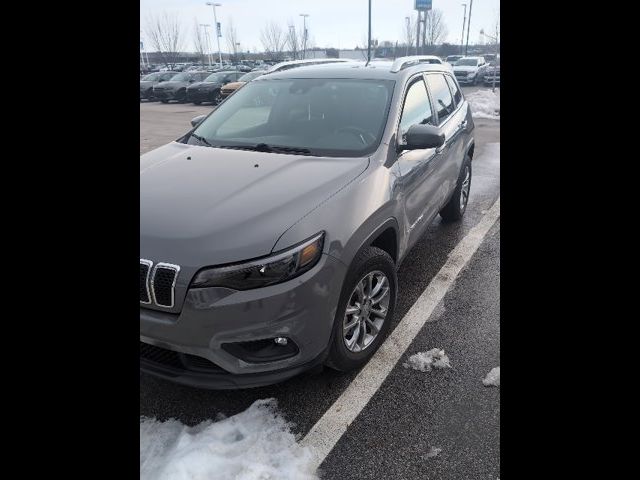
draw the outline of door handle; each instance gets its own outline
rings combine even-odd
[[[467,120],[464,120],[460,125],[459,129],[462,130],[466,129],[468,122]]]

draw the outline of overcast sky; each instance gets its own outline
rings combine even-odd
[[[317,46],[347,49],[366,44],[368,0],[219,0],[222,6],[216,8],[218,19],[222,26],[221,50],[227,51],[225,38],[225,24],[232,18],[243,50],[263,50],[260,40],[260,31],[267,21],[273,20],[285,27],[290,19],[300,27],[303,20],[299,13],[309,13],[307,20],[309,36]],[[206,0],[140,0],[140,19],[141,39],[145,41],[145,50],[152,50],[152,46],[146,41],[147,16],[160,14],[165,11],[173,15],[178,15],[184,25],[186,50],[194,50],[192,29],[195,17],[199,23],[214,25],[212,7],[206,5]],[[372,0],[372,37],[382,41],[402,42],[405,17],[417,13],[413,10],[414,0]],[[473,5],[469,43],[480,42],[480,31],[483,27],[489,34],[499,18],[500,0],[474,0]],[[433,8],[442,10],[448,33],[446,42],[459,44],[462,27],[464,8],[461,3],[467,3],[467,17],[470,0],[433,0]]]

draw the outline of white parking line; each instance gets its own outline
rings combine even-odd
[[[446,262],[404,317],[370,360],[336,401],[324,414],[301,441],[302,445],[310,448],[315,456],[318,468],[348,428],[375,393],[422,328],[479,246],[490,229],[500,217],[500,197],[494,204],[477,225],[473,227],[451,252]]]

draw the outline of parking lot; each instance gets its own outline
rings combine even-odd
[[[500,365],[500,119],[476,119],[472,188],[468,208],[462,222],[446,224],[436,219],[398,270],[399,294],[392,332],[408,313],[420,316],[412,307],[446,264],[451,253],[489,215],[497,215],[497,221],[490,223],[473,256],[451,284],[433,313],[424,311],[425,323],[404,354],[352,422],[343,426],[345,430],[327,456],[321,458],[319,473],[322,479],[495,479],[500,476],[500,388],[484,386],[482,380],[492,368]],[[276,398],[279,412],[293,424],[293,430],[301,440],[327,412],[337,411],[335,405],[358,373],[345,374],[326,369],[319,373],[309,373],[277,385],[240,391],[208,391],[179,386],[140,374],[140,415],[162,420],[175,418],[190,426],[222,415],[231,416],[244,411],[257,399]],[[189,130],[191,118],[211,111],[212,105],[141,102],[140,107],[140,154],[144,153],[173,140]],[[437,348],[445,350],[452,367],[425,372],[403,367],[404,363],[411,354]],[[463,87],[465,95],[487,87]]]

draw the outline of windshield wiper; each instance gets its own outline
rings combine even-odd
[[[235,149],[255,151],[271,153],[299,154],[304,155],[311,155],[311,150],[306,148],[298,147],[291,147],[283,146],[269,145],[265,143],[259,143],[254,145],[216,145],[216,147],[221,148]]]
[[[213,145],[203,137],[200,136],[192,133],[191,136],[200,142],[210,147],[214,146]]]

